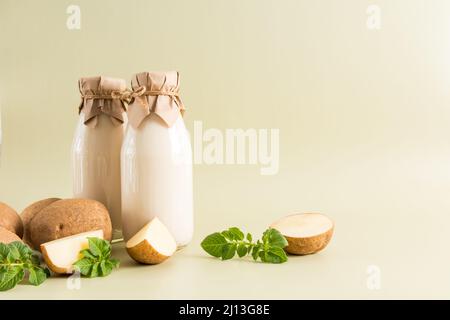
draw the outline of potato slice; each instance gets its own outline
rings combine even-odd
[[[16,234],[12,232],[7,229],[0,226],[0,243],[8,244],[9,243],[17,241],[22,241]]]
[[[126,244],[127,251],[131,258],[140,263],[145,264],[158,264],[164,261],[168,258],[173,255],[177,248],[176,241],[164,224],[159,219],[155,217],[128,241]]]
[[[87,237],[95,237],[103,239],[104,237],[103,230],[96,230],[82,233],[55,240],[40,245],[40,247],[44,259],[49,269],[58,274],[68,274],[73,273],[73,264],[82,257],[80,251],[89,247],[88,241]]]
[[[279,231],[288,240],[288,245],[285,249],[286,252],[297,255],[305,255],[315,253],[325,248],[329,242],[333,234],[334,228],[334,224],[332,220],[322,214],[316,213],[304,213],[302,214],[296,214],[287,216],[273,223],[271,227]]]

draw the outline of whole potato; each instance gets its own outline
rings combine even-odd
[[[33,219],[30,228],[31,245],[37,250],[40,250],[40,245],[44,243],[65,237],[89,231],[102,229],[106,240],[111,240],[112,230],[112,226],[108,211],[104,205],[94,200],[84,199],[65,199],[54,202],[37,213]]]
[[[23,234],[23,225],[22,221],[20,217],[15,210],[6,204],[2,202],[0,202],[0,227],[2,227],[14,233],[20,238],[22,238]]]
[[[30,229],[32,221],[34,218],[40,211],[54,202],[62,199],[59,198],[50,198],[35,202],[30,205],[23,210],[20,216],[23,222],[23,241],[29,245],[33,245],[31,243]]]

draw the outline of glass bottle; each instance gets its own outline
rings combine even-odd
[[[79,109],[79,118],[74,137],[72,147],[73,191],[75,198],[86,198],[96,200],[104,204],[108,210],[111,218],[113,229],[113,239],[121,239],[121,194],[120,171],[120,152],[126,125],[126,104],[120,97],[120,93],[126,92],[126,84],[125,80],[100,76],[96,77],[82,78],[78,81],[82,100]]]
[[[170,72],[145,72],[134,75],[132,79],[133,100],[128,107],[127,113],[129,121],[122,148],[121,159],[122,205],[122,220],[124,239],[128,240],[147,223],[154,217],[158,217],[172,233],[179,247],[187,245],[191,240],[193,233],[193,192],[192,169],[192,152],[189,136],[182,117],[184,106],[179,96],[179,72]]]

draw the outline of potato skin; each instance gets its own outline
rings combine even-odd
[[[20,217],[15,210],[6,204],[2,202],[0,202],[0,226],[14,233],[20,238],[22,238],[23,234],[23,225],[22,221]]]
[[[161,263],[170,257],[161,254],[152,247],[152,245],[146,240],[144,240],[135,246],[127,249],[127,251],[130,257],[137,262],[143,264],[152,264],[150,265],[157,264]]]
[[[31,243],[34,249],[40,250],[40,245],[47,242],[88,231],[102,229],[104,233],[104,239],[110,241],[112,233],[112,226],[108,211],[104,205],[94,200],[84,199],[65,199],[54,202],[36,214],[30,227]]]
[[[9,243],[16,241],[22,241],[16,234],[2,227],[0,227],[0,243],[8,244]]]
[[[288,242],[288,246],[283,249],[288,253],[295,255],[306,255],[315,253],[322,250],[327,246],[331,239],[334,231],[334,227],[324,233],[316,236],[305,238],[294,238],[286,236],[285,237]]]
[[[47,198],[49,199],[44,199],[33,203],[24,209],[20,215],[22,219],[24,231],[23,232],[23,241],[29,245],[31,245],[31,240],[30,229],[33,218],[43,209],[51,204],[57,201],[62,199],[58,198]]]

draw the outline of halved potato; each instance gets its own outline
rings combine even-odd
[[[304,213],[286,216],[271,224],[271,227],[279,231],[288,240],[288,246],[284,248],[287,253],[298,255],[305,255],[315,253],[325,248],[329,242],[333,234],[334,229],[334,225],[333,221],[324,215],[317,213]]]
[[[82,233],[55,240],[40,245],[40,247],[43,257],[49,269],[58,274],[68,274],[73,273],[73,264],[81,258],[80,251],[89,247],[88,241],[87,237],[95,237],[103,239],[104,237],[103,230],[96,230]]]
[[[164,224],[159,219],[155,217],[128,241],[126,244],[127,251],[131,258],[140,263],[147,264],[158,264],[164,261],[168,258],[173,255],[177,248],[176,241]]]

